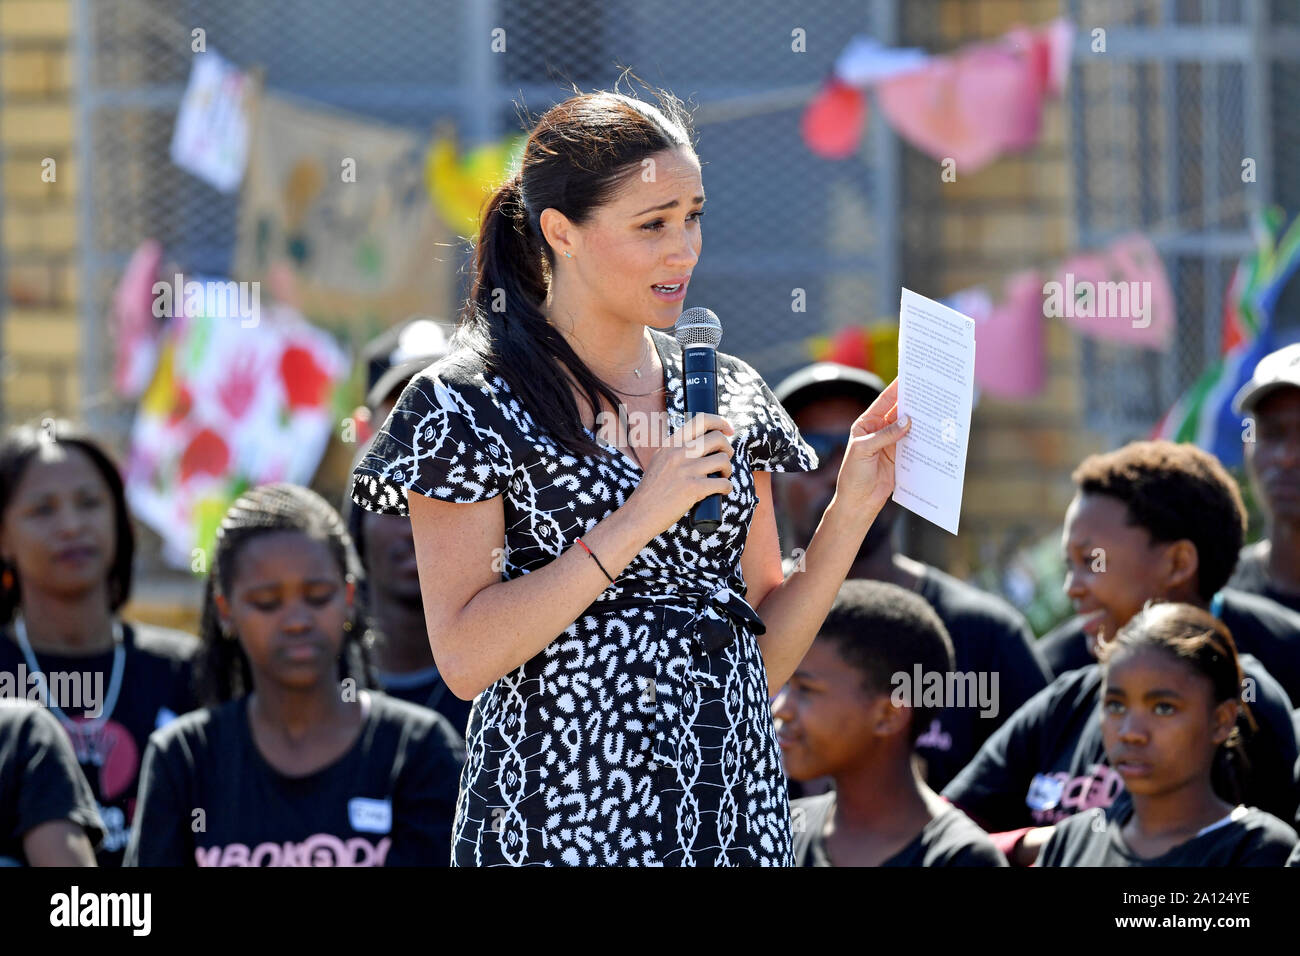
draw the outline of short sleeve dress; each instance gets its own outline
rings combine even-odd
[[[753,471],[814,470],[818,459],[760,375],[748,363],[719,352],[719,411],[733,423],[733,493],[724,500],[720,527],[708,535],[690,527],[688,516],[648,543],[599,598],[539,654],[480,693],[472,706],[451,847],[452,865],[793,865],[788,796],[767,693],[767,679],[757,640],[765,625],[746,600],[740,559],[757,502]],[[504,381],[471,352],[457,352],[422,371],[407,387],[353,475],[352,501],[370,511],[407,516],[407,489],[449,502],[476,502],[502,495],[506,530],[502,548],[502,579],[514,579],[546,565],[627,500],[639,483],[642,469],[620,450],[586,430],[609,454],[575,458],[539,427]],[[667,333],[649,329],[664,368],[669,427],[674,433],[685,424],[681,350]]]

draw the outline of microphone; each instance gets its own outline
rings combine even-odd
[[[717,348],[722,336],[721,324],[716,315],[708,308],[694,307],[681,313],[674,326],[674,336],[681,347],[684,383],[685,411],[687,420],[699,413],[717,414],[718,406]],[[715,493],[697,502],[689,513],[691,527],[706,533],[714,532],[721,522],[722,495]]]

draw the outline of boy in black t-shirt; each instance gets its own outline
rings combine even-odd
[[[827,775],[835,780],[834,791],[793,800],[791,807],[796,866],[1006,866],[1005,860],[981,830],[953,806],[944,802],[919,776],[913,758],[915,740],[945,700],[940,699],[953,669],[953,652],[942,622],[922,598],[890,583],[846,580],[813,645],[774,702],[773,711],[787,774],[798,781]]]
[[[1108,761],[1122,779],[1131,798],[1108,818],[1104,808],[1094,808],[1055,825],[1039,859],[1041,866],[1281,866],[1297,843],[1296,832],[1283,821],[1259,809],[1222,800],[1211,783],[1214,762],[1225,762],[1232,777],[1230,753],[1253,722],[1242,696],[1243,678],[1231,637],[1224,625],[1202,610],[1185,604],[1155,604],[1133,617],[1101,651],[1102,687],[1102,734]]]
[[[1185,602],[1208,609],[1230,627],[1240,653],[1256,656],[1294,700],[1300,696],[1300,615],[1262,597],[1225,588],[1244,538],[1247,516],[1237,484],[1215,458],[1194,446],[1161,441],[1132,443],[1113,452],[1088,457],[1072,474],[1078,490],[1067,511],[1063,543],[1068,569],[1064,587],[1080,615],[1042,638],[1043,653],[1058,675],[1091,664],[1097,641],[1112,635],[1150,599]]]
[[[105,832],[91,790],[77,763],[72,747],[59,723],[45,708],[32,701],[0,699],[0,865],[65,866],[96,866],[94,848],[101,840]]]

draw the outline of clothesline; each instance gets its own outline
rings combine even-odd
[[[1116,236],[1137,231],[1142,233],[1156,246],[1174,237],[1186,235],[1190,227],[1186,223],[1202,211],[1198,209],[1188,209],[1156,221],[1146,228],[1137,226],[1115,230]],[[749,363],[757,367],[780,364],[794,348],[805,347],[811,339],[831,336],[845,327],[810,334],[800,339],[745,352],[742,357]],[[1246,207],[1246,195],[1240,192],[1222,198],[1210,209],[1205,210],[1207,222],[1201,228],[1211,228]],[[1018,268],[977,284],[989,289],[1001,289],[1010,277],[1026,269]],[[878,319],[888,319],[887,314],[866,317],[846,327],[871,323]]]
[[[804,107],[820,88],[821,83],[809,83],[772,90],[768,90],[705,103],[696,108],[694,116],[695,125],[700,126],[737,120],[784,110]]]

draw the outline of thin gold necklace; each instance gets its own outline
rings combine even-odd
[[[638,378],[642,378],[641,367],[644,363],[649,351],[648,347],[649,343],[646,343],[647,348],[643,351],[643,355],[637,367],[632,370]],[[625,370],[617,370],[621,372]]]
[[[650,392],[643,393],[639,392],[629,392],[620,388],[614,388],[614,391],[621,395],[630,395],[643,397],[656,394],[664,390],[664,385],[661,380],[656,387]],[[639,367],[633,370],[639,379],[643,378]],[[645,363],[643,358],[642,364]]]

